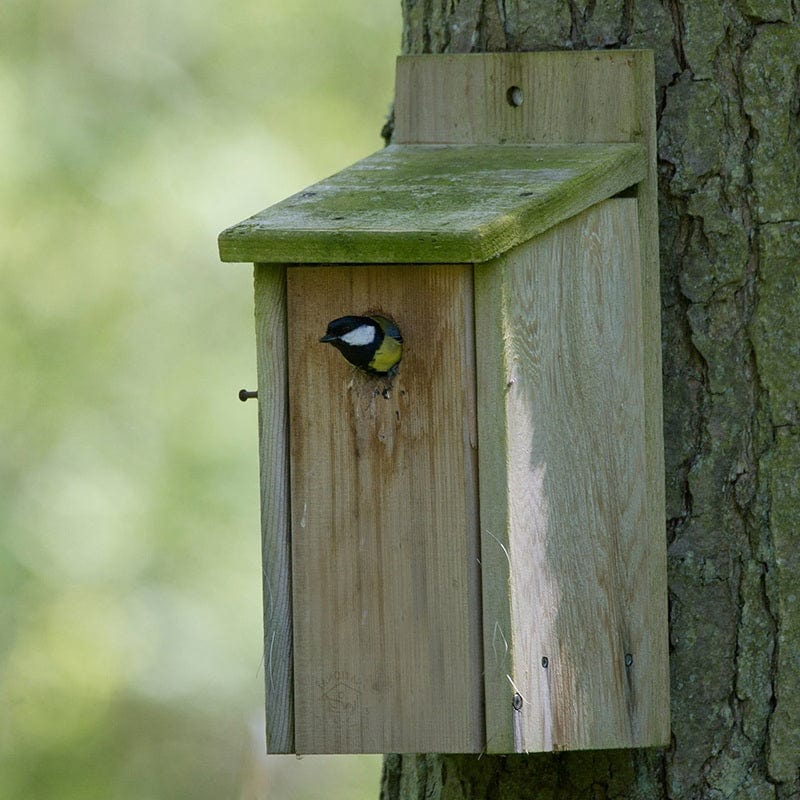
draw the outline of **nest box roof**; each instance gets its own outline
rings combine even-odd
[[[641,144],[508,145],[392,145],[222,232],[218,238],[222,261],[310,264],[357,263],[476,263],[492,259],[602,200],[612,196],[645,179],[646,151]]]

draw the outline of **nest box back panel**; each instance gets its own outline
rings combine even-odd
[[[418,268],[413,266],[301,267],[287,269],[287,284],[294,656],[295,740],[297,753],[328,752],[478,751],[483,747],[481,627],[478,563],[477,464],[472,267],[463,265]],[[352,366],[335,349],[319,342],[330,321],[343,316],[378,312],[396,321],[404,340],[403,358],[396,377],[370,376]]]

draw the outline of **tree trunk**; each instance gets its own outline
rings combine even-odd
[[[389,755],[384,762],[382,800],[415,799],[583,798],[800,799],[800,118],[800,15],[797,0],[538,0],[424,0],[403,0],[403,48],[406,53],[643,47],[655,50],[659,147],[664,389],[670,601],[673,740],[669,750],[606,751],[508,756]]]

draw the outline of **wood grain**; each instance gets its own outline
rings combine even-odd
[[[652,745],[669,743],[669,695],[661,360],[654,77],[651,51],[590,51],[501,54],[402,56],[397,63],[394,143],[488,144],[590,142],[641,142],[647,149],[647,173],[635,191],[638,212],[643,359],[646,504],[641,537],[650,544],[645,568],[652,601],[638,611],[643,615],[642,628],[650,633],[651,670],[648,676],[653,697],[660,698],[649,725]],[[502,652],[507,663],[515,651],[503,623],[509,624],[511,608],[500,608],[490,589],[484,593],[484,608],[493,609],[492,619],[485,615],[486,653]],[[482,512],[483,571],[495,555],[507,559],[499,548],[487,549],[487,531],[504,530],[501,513],[487,526]],[[495,360],[504,358],[502,342],[489,341],[483,333],[485,321],[477,314],[477,335],[487,348],[495,348]],[[507,92],[511,86],[520,87],[524,102],[515,108],[508,103]],[[482,432],[481,473],[503,466],[484,453]],[[490,750],[515,749],[511,739],[490,741]],[[487,265],[476,267],[476,291],[487,274]],[[504,710],[512,729],[512,712],[506,696]],[[493,688],[487,681],[487,704],[491,704]],[[494,421],[499,433],[506,421]],[[482,488],[482,509],[486,505]]]
[[[264,666],[266,697],[267,750],[271,753],[294,753],[294,725],[290,539],[289,516],[289,464],[285,266],[257,264],[254,271],[259,411],[259,434],[264,616]]]
[[[650,584],[651,537],[646,536],[647,482],[645,450],[641,290],[635,199],[608,200],[517,250],[493,269],[481,270],[476,277],[476,315],[481,321],[477,341],[484,575],[486,648],[488,751],[524,751],[647,746],[660,737],[658,683],[652,680],[664,667],[653,663],[661,630],[650,627],[652,604],[661,605]],[[511,708],[514,691],[523,699],[521,711]],[[499,426],[497,408],[504,408],[505,418]],[[499,644],[508,641],[508,653]]]
[[[634,143],[609,144],[493,145],[392,145],[222,232],[218,238],[222,260],[294,263],[473,263],[491,259],[594,204],[639,182],[646,174],[645,147]]]
[[[484,144],[610,142],[639,141],[647,132],[643,126],[643,104],[653,104],[652,87],[649,97],[638,92],[640,75],[652,64],[652,54],[646,51],[621,51],[604,51],[430,55],[401,56],[397,60],[394,143]],[[507,93],[514,85],[521,90],[523,101],[517,108],[509,103]]]
[[[294,614],[296,731],[296,752],[476,752],[483,746],[480,604],[478,565],[472,271],[470,266],[288,268],[288,311]],[[378,310],[397,321],[405,340],[404,356],[391,389],[384,379],[366,376],[347,363],[336,350],[318,342],[329,320],[347,314]]]

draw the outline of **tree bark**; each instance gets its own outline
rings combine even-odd
[[[606,751],[508,756],[389,755],[385,758],[381,797],[385,800],[414,799],[587,798],[787,800],[800,798],[800,15],[797,0],[538,0],[403,0],[405,53],[644,47],[655,50],[659,131],[660,216],[665,432],[669,566],[673,738],[668,750]]]

